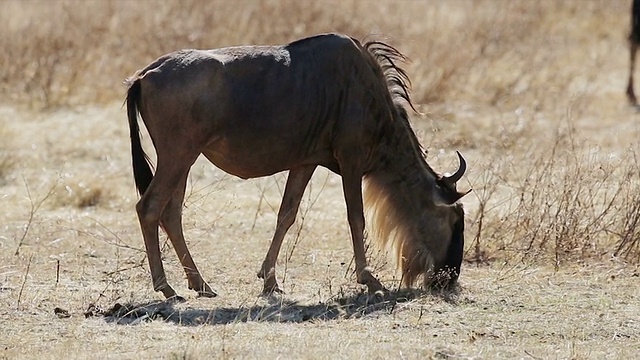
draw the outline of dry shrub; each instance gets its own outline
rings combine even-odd
[[[628,172],[627,185],[623,190],[620,196],[623,200],[619,206],[619,210],[617,221],[612,233],[618,241],[613,256],[621,256],[635,263],[640,263],[640,189],[637,180],[639,175],[637,153],[634,152],[632,161],[628,166]]]
[[[86,102],[101,103],[120,99],[124,95],[123,79],[155,58],[167,52],[183,48],[209,48],[250,43],[281,43],[318,32],[339,31],[361,36],[367,34],[356,31],[357,25],[350,21],[355,12],[368,7],[365,3],[355,2],[344,4],[337,2],[310,3],[294,1],[241,1],[237,2],[219,1],[204,2],[196,0],[180,1],[124,2],[115,0],[96,2],[72,1],[36,1],[27,2],[9,1],[0,3],[0,18],[2,25],[0,44],[5,51],[0,59],[0,76],[3,80],[0,91],[14,101],[37,107],[46,107],[81,104]],[[337,7],[341,10],[329,17],[326,13]]]
[[[486,252],[501,258],[534,261],[546,261],[551,259],[557,268],[563,261],[593,258],[603,259],[621,256],[629,260],[638,261],[640,254],[638,243],[640,228],[638,210],[640,206],[640,184],[637,180],[640,170],[640,165],[636,156],[638,146],[629,150],[627,155],[618,156],[585,143],[569,130],[560,130],[548,147],[540,149],[540,144],[528,144],[529,150],[520,152],[508,159],[501,158],[502,150],[490,156],[480,177],[482,186],[475,190],[479,205],[474,220],[473,254],[467,257],[478,261],[486,260]]]
[[[61,185],[56,197],[56,206],[71,206],[79,208],[84,208],[97,206],[105,200],[105,194],[102,188],[99,184],[94,185],[80,182],[78,183]]]
[[[434,102],[453,97],[474,98],[494,104],[524,100],[540,101],[545,97],[553,107],[556,99],[548,93],[561,94],[583,83],[585,70],[602,64],[605,59],[598,57],[585,59],[585,53],[575,42],[575,33],[607,39],[624,37],[613,30],[620,18],[611,16],[611,7],[628,12],[625,2],[604,2],[508,1],[497,6],[490,0],[465,2],[456,7],[444,2],[395,2],[339,1],[303,2],[291,0],[251,1],[213,1],[185,0],[130,2],[111,0],[86,2],[77,0],[55,1],[36,0],[26,1],[0,1],[0,46],[5,50],[0,57],[0,93],[14,101],[40,107],[114,101],[123,98],[122,80],[163,53],[182,48],[210,48],[242,44],[284,43],[320,32],[343,32],[360,39],[372,35],[390,42],[414,60],[410,71],[417,103]],[[540,52],[541,47],[556,50]],[[561,72],[548,70],[563,67]]]

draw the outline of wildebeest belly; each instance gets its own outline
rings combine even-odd
[[[302,165],[316,164],[330,167],[334,161],[331,151],[327,149],[316,149],[311,151],[301,148],[295,144],[283,142],[278,143],[278,139],[270,137],[264,137],[260,139],[254,138],[253,142],[237,138],[221,136],[216,136],[202,152],[205,157],[218,167],[228,173],[244,179],[267,176]]]

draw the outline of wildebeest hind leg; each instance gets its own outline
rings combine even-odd
[[[263,294],[270,294],[274,292],[282,292],[277,283],[275,272],[275,267],[278,255],[285,235],[288,230],[294,223],[304,191],[316,167],[315,165],[312,166],[304,166],[296,168],[290,170],[286,184],[281,205],[278,214],[276,229],[268,251],[261,268],[256,276],[264,280]]]
[[[183,232],[182,221],[182,208],[187,178],[187,174],[185,174],[169,202],[162,213],[161,220],[161,225],[171,241],[188,279],[189,288],[196,291],[199,296],[208,297],[218,296],[203,279],[186,245]]]
[[[182,162],[170,161],[163,161],[164,157],[158,154],[158,164],[157,171],[147,189],[136,206],[143,236],[153,283],[155,291],[161,291],[166,298],[173,298],[178,296],[173,288],[167,283],[166,276],[162,262],[159,244],[158,231],[161,216],[181,181],[188,171],[195,158],[190,162],[186,160]]]

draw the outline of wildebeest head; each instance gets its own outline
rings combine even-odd
[[[384,246],[389,245],[395,250],[402,273],[402,282],[404,286],[411,287],[419,277],[423,278],[425,287],[447,287],[454,284],[459,276],[464,244],[464,209],[457,201],[469,192],[458,192],[455,184],[463,175],[466,169],[466,163],[463,157],[458,153],[460,161],[459,169],[453,175],[440,176],[427,167],[432,176],[423,177],[423,181],[411,182],[411,175],[400,178],[389,178],[376,174],[369,177],[367,182],[366,201],[370,208],[376,237]]]
[[[415,244],[404,246],[401,258],[402,269],[405,285],[411,285],[418,276],[422,276],[424,288],[445,288],[455,284],[459,276],[463,256],[464,240],[464,211],[462,206],[458,201],[472,190],[461,192],[457,190],[457,183],[462,177],[466,170],[466,162],[460,153],[456,151],[460,163],[459,167],[453,174],[437,175],[433,192],[434,205],[423,215],[420,228],[416,229]]]
[[[447,286],[455,283],[460,272],[464,241],[464,212],[461,204],[456,202],[468,192],[459,192],[456,185],[466,171],[466,162],[459,152],[460,167],[451,175],[440,175],[429,166],[417,137],[410,124],[408,113],[402,104],[407,103],[413,109],[409,95],[406,74],[391,60],[404,58],[392,48],[374,42],[368,49],[381,65],[393,100],[390,110],[393,119],[386,124],[384,146],[380,146],[378,167],[366,176],[367,183],[365,198],[373,225],[373,233],[382,246],[394,248],[397,258],[397,262],[401,269],[403,286],[411,287],[419,277],[423,277],[425,286]]]

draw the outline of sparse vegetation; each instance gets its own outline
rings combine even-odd
[[[556,268],[566,261],[570,262],[600,259],[621,255],[634,263],[638,255],[631,243],[622,245],[630,239],[635,239],[639,229],[634,217],[638,199],[633,195],[639,191],[640,184],[637,178],[640,168],[633,148],[619,157],[602,151],[598,146],[589,147],[579,145],[575,134],[557,133],[548,143],[548,148],[542,149],[533,144],[516,159],[502,160],[491,156],[481,176],[483,186],[477,193],[479,205],[475,221],[477,228],[473,251],[476,258],[482,258],[488,254],[510,260],[525,261],[550,259]],[[526,168],[514,176],[514,169],[522,168],[524,163]],[[617,250],[623,247],[628,250],[624,252]]]
[[[183,358],[220,357],[349,357],[364,356],[426,358],[480,357],[497,358],[590,358],[635,356],[640,333],[636,289],[640,263],[640,114],[626,104],[624,93],[628,56],[627,41],[630,1],[467,1],[297,1],[293,0],[237,1],[0,0],[0,199],[3,211],[0,231],[0,323],[14,325],[0,327],[0,357],[81,357],[103,355]],[[391,43],[413,60],[405,66],[413,83],[413,96],[423,114],[414,114],[414,124],[434,169],[447,172],[455,162],[454,150],[460,150],[469,161],[468,184],[474,191],[463,199],[467,213],[465,262],[459,292],[447,295],[416,293],[411,298],[367,309],[353,282],[349,236],[339,178],[321,171],[315,176],[279,259],[286,292],[283,299],[256,299],[261,286],[255,275],[272,235],[285,177],[281,176],[246,182],[225,175],[200,159],[194,166],[188,187],[184,221],[187,239],[202,273],[222,296],[212,300],[189,299],[187,307],[176,306],[177,316],[198,315],[202,319],[175,320],[150,322],[134,327],[112,327],[100,319],[84,319],[82,313],[91,303],[107,308],[117,302],[139,304],[159,297],[152,291],[134,206],[137,199],[130,170],[128,133],[122,103],[125,90],[122,80],[163,53],[182,48],[209,48],[241,44],[285,43],[310,34],[339,31],[361,39],[371,35]],[[384,254],[367,249],[384,285],[396,290],[399,275]],[[183,276],[179,263],[166,241],[163,249],[169,278]],[[183,295],[187,293],[184,279],[169,279]],[[70,318],[54,318],[54,307],[69,310]],[[324,309],[334,317],[315,314]]]

